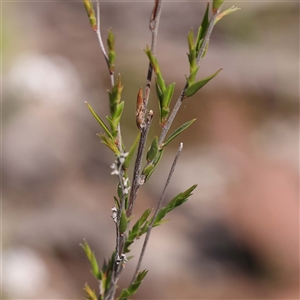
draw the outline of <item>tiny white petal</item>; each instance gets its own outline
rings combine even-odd
[[[119,171],[115,169],[111,172],[111,175],[119,175]]]
[[[123,176],[123,181],[125,186],[127,186],[129,179],[130,178],[124,178]]]

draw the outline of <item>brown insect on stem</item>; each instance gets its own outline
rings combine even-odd
[[[144,125],[145,109],[143,95],[142,86],[139,90],[137,97],[136,112],[136,123],[139,130],[143,130],[141,129],[145,126]]]

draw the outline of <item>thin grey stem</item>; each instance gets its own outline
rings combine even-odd
[[[123,195],[117,217],[116,230],[116,258],[120,256],[121,251],[122,253],[123,241],[123,237],[121,236],[119,226],[122,209],[125,205],[125,188],[123,182],[123,177],[124,173],[121,170],[122,166],[120,163],[119,176],[119,182]],[[96,32],[102,53],[103,53],[108,69],[110,76],[110,80],[112,88],[115,84],[114,79],[114,72],[110,70],[108,56],[105,49],[102,39],[100,25],[100,4],[99,0],[97,0],[96,4],[97,8],[97,30]],[[114,297],[116,286],[120,273],[119,269],[122,268],[121,266],[116,264],[116,259],[115,260],[115,265],[112,271],[112,283],[107,293],[106,292],[105,300],[110,300]],[[120,123],[118,125],[118,148],[121,153],[123,153],[122,144],[121,132]]]
[[[115,284],[112,283],[110,286],[110,287],[107,292],[104,298],[104,300],[112,300],[114,297],[116,287]]]
[[[213,14],[209,24],[209,26],[205,34],[204,39],[198,53],[196,62],[198,66],[200,62],[203,57],[203,55],[205,51],[206,46],[209,40],[212,33],[212,31],[214,27],[216,18],[218,17],[220,10],[221,7],[220,7],[217,12]]]
[[[148,125],[146,121],[145,127],[142,130],[136,160],[133,174],[133,178],[129,200],[129,204],[127,212],[127,217],[131,216],[134,204],[137,196],[138,190],[140,186],[140,178],[143,154],[152,118],[151,116]],[[161,15],[162,9],[162,0],[155,0],[155,4],[150,17],[149,26],[150,30],[152,34],[151,45],[151,49],[152,53],[155,53],[158,31],[159,23]],[[148,100],[149,100],[151,84],[152,74],[153,70],[151,64],[149,64],[147,75],[147,80],[145,88],[145,96],[143,100],[145,109],[147,108]]]
[[[99,0],[97,0],[96,4],[97,10],[97,30],[96,32],[100,46],[101,49],[106,61],[108,67],[109,69],[109,62],[107,54],[103,43],[101,34],[100,25],[100,4]]]
[[[125,197],[126,199],[125,189],[123,181],[123,178],[124,172],[121,170],[122,166],[120,163],[120,169],[118,177],[119,179],[119,184],[121,188],[122,192],[122,198],[120,204],[120,205],[117,216],[116,231],[116,257],[120,256],[122,251],[121,247],[120,238],[121,234],[119,229],[121,216],[122,211],[125,205]]]
[[[120,234],[120,222],[122,210],[125,208],[125,199],[127,195],[126,188],[124,184],[124,173],[123,168],[122,170],[123,164],[119,159],[118,164],[118,176],[120,187],[122,191],[122,198],[120,203],[116,221],[116,237],[115,258],[115,263],[114,267],[112,271],[112,283],[106,295],[105,299],[112,299],[114,295],[115,291],[115,287],[120,275],[123,268],[124,267],[120,264],[116,263],[118,258],[120,258],[122,254],[122,251],[124,243],[124,234]]]
[[[156,0],[154,6],[153,10],[150,17],[149,26],[152,35],[151,40],[151,51],[154,55],[155,54],[157,39],[159,25],[162,9],[162,0]],[[145,90],[144,107],[147,108],[150,92],[152,76],[153,71],[151,63],[149,63],[148,71],[147,76],[147,82],[145,88]]]
[[[184,94],[187,87],[188,87],[187,81],[175,105],[167,122],[163,128],[162,132],[159,138],[159,145],[162,146],[164,140],[173,122],[184,99]],[[213,28],[215,24],[215,21],[219,14],[220,11],[220,7],[217,12],[213,14],[210,20],[209,26],[206,32],[200,49],[199,50],[196,61],[198,66],[199,66],[201,59],[203,59],[203,55],[207,44],[212,33]]]
[[[141,137],[139,143],[137,155],[134,168],[133,177],[129,199],[128,208],[126,214],[129,218],[132,214],[133,207],[137,196],[138,190],[141,184],[140,179],[141,168],[144,149],[146,144],[147,137],[150,127],[152,119],[153,112],[151,110],[148,114],[148,117],[144,127],[142,129]]]
[[[155,5],[154,7],[150,18],[149,27],[152,33],[152,39],[151,46],[151,50],[154,55],[155,51],[156,45],[159,25],[162,10],[162,6],[163,4],[161,0],[157,0],[155,1]]]
[[[141,264],[148,244],[150,237],[151,232],[156,218],[162,205],[166,191],[171,179],[177,163],[179,157],[182,151],[183,147],[183,143],[180,143],[178,150],[173,162],[166,182],[162,193],[158,203],[152,220],[148,228],[143,245],[135,272],[131,283],[133,283],[135,280],[140,270]]]
[[[159,138],[159,145],[162,146],[164,140],[175,118],[182,103],[184,98],[184,94],[187,87],[188,87],[188,83],[187,82],[181,93],[170,115],[167,122],[164,127],[163,126],[162,132]]]

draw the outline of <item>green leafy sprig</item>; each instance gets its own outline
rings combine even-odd
[[[176,154],[163,190],[154,212],[151,208],[147,208],[134,224],[130,224],[133,217],[133,211],[139,188],[149,180],[162,158],[165,149],[172,141],[193,124],[196,119],[188,121],[181,125],[166,138],[167,134],[184,99],[189,98],[195,94],[217,75],[221,69],[209,76],[196,80],[197,75],[200,68],[200,62],[205,56],[208,50],[209,41],[214,25],[225,16],[237,10],[234,6],[222,12],[221,7],[224,0],[213,0],[211,8],[208,3],[196,36],[192,30],[188,33],[188,50],[189,74],[186,78],[186,83],[171,112],[170,106],[175,90],[175,82],[167,85],[155,54],[157,35],[162,6],[162,0],[154,0],[154,6],[150,16],[149,27],[152,34],[151,47],[147,46],[145,52],[149,61],[149,65],[145,89],[139,88],[135,115],[137,127],[139,131],[136,138],[127,152],[122,136],[120,123],[124,109],[125,102],[122,98],[123,87],[120,73],[115,83],[115,65],[116,61],[115,38],[111,28],[108,32],[107,43],[107,52],[103,43],[100,28],[100,1],[96,0],[96,14],[91,0],[83,0],[90,23],[98,38],[101,50],[106,60],[111,83],[111,88],[108,92],[110,114],[106,118],[107,125],[86,101],[88,108],[100,126],[103,132],[98,134],[102,142],[111,150],[115,157],[115,161],[112,165],[112,175],[116,175],[118,179],[116,194],[113,198],[112,218],[116,228],[116,244],[109,261],[104,260],[100,269],[95,255],[86,241],[81,245],[89,261],[92,274],[99,282],[99,292],[97,293],[86,284],[84,288],[87,300],[114,300],[118,281],[127,261],[132,257],[127,257],[134,242],[144,236],[144,241],[133,278],[128,287],[122,290],[116,300],[124,300],[136,293],[149,270],[140,270],[152,229],[165,223],[167,214],[187,201],[196,187],[196,184],[176,196],[163,207],[163,203],[166,191],[183,147],[181,142]],[[161,133],[150,138],[151,143],[149,149],[144,151],[153,117],[153,111],[147,109],[151,86],[153,70],[155,75],[155,88],[158,101],[159,113],[159,122],[161,126]],[[132,177],[128,175],[128,169],[134,164],[134,169]],[[134,161],[134,152],[138,152]],[[145,163],[142,157],[145,153]]]

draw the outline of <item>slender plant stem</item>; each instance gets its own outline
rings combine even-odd
[[[133,283],[135,280],[140,270],[141,265],[150,237],[151,232],[156,218],[162,205],[166,191],[171,179],[177,163],[179,157],[182,151],[183,147],[183,143],[180,143],[177,153],[173,162],[166,182],[162,193],[158,203],[152,220],[148,228],[143,245],[135,272],[131,283]]]
[[[120,164],[119,177],[119,184],[121,188],[123,196],[122,197],[119,210],[117,215],[116,226],[116,248],[115,253],[116,251],[115,265],[112,271],[111,279],[112,281],[109,290],[108,290],[104,299],[107,300],[111,300],[114,296],[117,282],[121,272],[119,271],[123,269],[122,264],[117,264],[117,258],[119,258],[122,253],[122,250],[124,242],[124,236],[121,235],[120,230],[120,221],[122,210],[125,205],[125,188],[123,182],[123,177],[124,173],[121,169],[122,167]],[[97,0],[96,4],[97,10],[97,26],[96,35],[97,35],[101,50],[104,56],[108,69],[110,77],[111,86],[114,87],[115,83],[114,78],[114,71],[110,68],[108,56],[104,46],[101,33],[100,22],[101,17],[100,10],[100,4],[99,0]],[[119,122],[117,132],[118,130],[118,148],[121,154],[123,152],[122,143],[121,128]]]
[[[113,299],[115,292],[117,283],[120,276],[122,272],[123,268],[122,264],[116,264],[115,260],[115,267],[112,272],[112,282],[108,290],[106,295],[105,300],[109,300]],[[125,232],[122,236],[120,233],[119,224],[122,208],[124,206],[125,198],[124,192],[118,214],[118,223],[116,227],[116,233],[117,237],[116,242],[116,258],[120,257],[124,244],[125,236]],[[148,132],[150,127],[153,115],[153,111],[149,111],[145,126],[143,130],[145,133],[143,142],[139,144],[138,152],[135,167],[137,169],[137,165],[142,162],[137,162],[138,158],[142,161],[142,156],[146,141]],[[127,212],[127,217],[131,215],[134,204],[134,200],[133,202],[129,202],[129,206]],[[133,173],[137,175],[133,180],[139,180],[141,174],[137,173]],[[140,184],[138,181],[134,186],[137,187],[136,192]]]
[[[120,170],[122,169],[122,165],[120,163],[120,168],[118,178],[119,176],[119,182],[122,192],[122,198],[120,202],[120,205],[117,216],[116,229],[116,258],[120,257],[122,253],[122,244],[121,240],[123,239],[121,234],[120,233],[120,224],[121,214],[125,206],[125,197],[126,199],[125,189],[124,185],[123,180],[124,171]]]
[[[153,112],[143,128],[139,145],[137,157],[134,170],[134,177],[131,189],[129,201],[129,206],[127,212],[127,217],[131,216],[133,207],[137,194],[138,189],[140,185],[140,176],[142,159],[145,146],[152,118]],[[120,233],[119,225],[121,213],[125,202],[125,188],[123,184],[123,173],[119,172],[119,182],[123,195],[118,213],[116,227],[116,258],[120,257],[124,243],[124,237]],[[114,73],[111,71],[108,58],[102,39],[100,27],[100,5],[99,0],[97,0],[97,31],[96,31],[101,50],[104,56],[109,70],[112,88],[114,85]],[[161,0],[156,0],[153,16],[152,17],[155,24],[154,28],[150,28],[152,32],[152,50],[154,53],[155,49],[159,20],[161,12]],[[117,281],[122,271],[123,267],[117,264],[115,259],[115,266],[112,272],[112,282],[109,289],[106,294],[105,300],[110,300],[114,297]],[[149,99],[152,74],[152,68],[150,64],[147,76],[147,84],[145,90],[145,97],[142,101],[147,104]],[[118,125],[118,148],[122,154],[122,144],[120,122]]]
[[[173,122],[184,99],[184,95],[185,91],[188,86],[188,83],[186,83],[186,84],[182,91],[168,119],[168,120],[162,130],[162,132],[159,138],[158,142],[160,146],[161,147],[166,136]]]
[[[143,154],[151,121],[152,116],[149,125],[145,124],[145,126],[142,130],[138,148],[137,158],[136,159],[133,175],[133,179],[131,187],[131,190],[129,198],[129,204],[127,212],[127,217],[131,216],[133,208],[141,182],[140,178]],[[150,17],[149,26],[152,34],[151,45],[151,49],[152,53],[155,53],[159,23],[162,9],[162,0],[155,0],[154,7]],[[151,64],[149,64],[147,75],[147,80],[145,88],[145,96],[143,100],[145,110],[147,106],[150,94],[152,74],[153,70]]]
[[[188,85],[187,81],[175,105],[167,122],[163,128],[162,132],[159,138],[159,145],[162,146],[164,140],[173,122],[184,99],[184,95],[185,91],[188,86]],[[203,58],[203,55],[205,51],[206,47],[207,44],[212,33],[213,28],[215,24],[215,21],[219,14],[220,10],[220,7],[217,12],[213,14],[210,20],[209,26],[206,32],[200,49],[199,50],[196,61],[198,66],[199,66],[200,62]]]
[[[114,72],[110,69],[108,56],[105,49],[102,39],[101,31],[100,26],[101,15],[100,12],[100,4],[99,0],[97,0],[96,4],[97,10],[97,30],[96,32],[100,46],[100,47],[105,58],[106,63],[109,71],[111,84],[112,88],[114,85]]]
[[[156,0],[155,3],[153,10],[150,17],[149,26],[152,35],[151,42],[151,51],[154,55],[155,54],[157,39],[159,25],[162,9],[162,4],[163,4],[161,0]],[[151,64],[149,61],[149,64],[147,76],[147,82],[145,88],[145,92],[144,105],[146,109],[147,107],[150,94],[151,82],[153,69]]]
[[[213,14],[209,24],[209,26],[205,34],[204,39],[198,53],[196,62],[198,66],[200,62],[202,58],[203,60],[203,55],[205,51],[206,46],[209,40],[212,33],[212,31],[214,27],[216,18],[217,18],[220,12],[220,10],[221,6],[216,13]]]
[[[108,56],[105,49],[102,39],[102,37],[100,27],[101,14],[100,13],[100,4],[99,0],[97,0],[96,4],[97,10],[97,28],[96,35],[97,35],[101,50],[104,56],[108,69],[110,76],[110,80],[112,88],[115,84],[114,77],[114,72],[110,69]],[[118,145],[117,145],[120,152],[122,152],[122,140],[120,124],[119,122],[117,132],[118,130]]]
[[[105,49],[102,39],[100,27],[100,4],[99,0],[97,0],[96,4],[97,10],[97,28],[96,32],[100,46],[100,47],[105,58],[107,64],[109,70],[109,61],[108,56]]]
[[[151,123],[152,119],[152,114],[151,116],[152,111],[148,112],[148,117],[144,127],[143,126],[137,153],[137,155],[134,168],[134,173],[132,185],[129,200],[128,208],[126,214],[128,218],[132,215],[132,212],[135,201],[137,196],[138,190],[141,185],[140,178],[141,169],[143,154],[146,143],[147,138]]]

